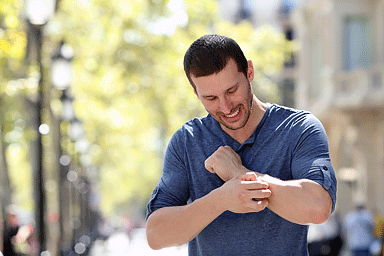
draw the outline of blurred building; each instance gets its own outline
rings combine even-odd
[[[364,200],[369,208],[384,212],[384,170],[384,86],[383,82],[384,66],[384,0],[301,0],[291,17],[296,31],[296,38],[301,47],[297,55],[297,81],[295,91],[295,107],[303,109],[307,109],[316,115],[324,125],[328,135],[332,160],[338,179],[338,209],[343,214],[353,207],[353,203],[357,200]]]
[[[235,1],[231,0],[218,0],[219,5],[220,15],[223,19],[232,21],[236,23],[246,20],[251,22],[255,28],[267,24],[271,25],[275,30],[285,34],[286,39],[290,40],[294,40],[294,28],[291,19],[291,14],[297,4],[297,0],[239,0]],[[282,104],[291,107],[295,106],[294,90],[296,81],[296,75],[295,56],[292,54],[292,58],[285,63],[284,68],[280,75],[274,78],[280,87],[280,91],[282,92]]]
[[[259,26],[265,24],[270,24],[277,29],[281,29],[278,23],[278,11],[281,1],[282,0],[270,0],[266,1],[254,0],[218,0],[220,13],[221,18],[232,21],[237,22],[244,20],[248,20],[256,26]]]
[[[366,200],[368,208],[384,213],[384,185],[384,114],[384,0],[272,0],[268,1],[250,0],[218,0],[221,17],[236,22],[246,19],[252,22],[256,27],[268,23],[285,34],[287,39],[297,41],[300,49],[286,65],[279,79],[284,105],[309,110],[321,120],[328,134],[331,156],[338,180],[338,197],[337,208],[341,215],[352,209],[355,201]]]

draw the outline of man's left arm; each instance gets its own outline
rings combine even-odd
[[[268,208],[283,218],[294,223],[305,225],[310,223],[315,224],[319,224],[325,222],[329,217],[332,211],[332,200],[330,194],[323,186],[316,182],[309,179],[299,179],[284,181],[280,179],[272,177],[266,174],[262,174],[254,172],[259,179],[268,183],[272,196],[268,199],[269,203]],[[226,146],[220,148],[206,160],[205,164],[208,171],[216,174],[225,181],[241,176],[249,172],[241,163],[240,157],[230,147]]]
[[[271,197],[268,199],[269,203],[268,208],[283,218],[294,223],[305,225],[310,224],[320,224],[327,221],[332,211],[332,200],[327,190],[324,189],[321,185],[314,181],[307,179],[303,179],[284,181],[265,174],[259,174],[258,176],[260,180],[268,182],[271,193]]]

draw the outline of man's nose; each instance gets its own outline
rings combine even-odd
[[[226,115],[230,114],[233,107],[233,106],[232,102],[225,97],[224,97],[220,100],[220,104],[221,112],[222,112]]]

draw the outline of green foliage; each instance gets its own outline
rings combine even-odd
[[[77,117],[84,122],[87,138],[93,145],[90,151],[94,165],[99,166],[102,197],[102,210],[107,214],[129,211],[120,207],[127,202],[146,204],[149,197],[161,174],[163,153],[170,136],[186,121],[196,116],[205,115],[205,111],[194,94],[183,71],[183,59],[185,51],[194,40],[201,36],[212,32],[229,36],[235,39],[244,50],[247,57],[253,61],[257,73],[254,85],[256,94],[269,101],[278,101],[277,87],[269,78],[281,69],[287,53],[292,48],[282,35],[268,27],[255,29],[247,21],[237,25],[217,19],[217,0],[200,1],[184,0],[182,10],[176,12],[169,3],[178,3],[178,0],[137,0],[133,1],[119,0],[61,0],[59,10],[54,19],[47,24],[44,46],[45,63],[49,63],[49,57],[56,45],[63,39],[74,49],[75,57],[73,62],[74,78],[71,85]],[[20,29],[16,32],[9,27],[0,27],[0,48],[7,50],[0,54],[1,67],[11,71],[11,66],[3,63],[19,59],[24,55],[25,35]],[[15,18],[20,10],[17,0],[13,0],[13,7]],[[8,104],[9,111],[20,111],[21,107]],[[30,80],[24,79],[25,88],[32,88]],[[163,31],[159,24],[167,24],[167,29]],[[20,48],[10,51],[11,46]],[[7,80],[16,80],[15,75]],[[171,22],[176,22],[178,26],[173,26]],[[3,17],[0,24],[5,24]],[[14,36],[4,36],[10,33]],[[18,41],[12,44],[10,40]]]
[[[29,154],[27,141],[32,135],[26,121],[28,117],[28,113],[26,112],[22,103],[23,95],[29,95],[36,81],[34,78],[25,79],[25,70],[24,59],[27,41],[24,23],[19,19],[23,1],[17,0],[9,0],[7,1],[0,1],[0,104],[2,135],[0,145],[7,149],[3,152],[7,157],[7,165],[1,166],[2,178],[5,174],[10,176],[11,184],[5,184],[1,182],[3,186],[2,191],[4,192],[5,187],[10,187],[14,193],[13,198],[18,203],[25,207],[30,208],[33,203],[31,199],[32,186],[31,179],[32,174],[29,162]],[[7,194],[2,194],[2,196],[10,196]],[[10,197],[7,201],[10,202]]]
[[[23,24],[18,17],[20,11],[22,6],[22,1],[16,0],[12,0],[8,1],[1,1],[0,4],[0,73],[0,88],[4,87],[5,78],[9,79],[16,75],[16,74],[20,74],[19,70],[21,69],[22,61],[25,53],[26,39],[26,33],[25,35]]]
[[[192,1],[185,1],[186,10],[191,17],[196,17],[196,25],[186,24],[184,28],[177,28],[172,36],[156,33],[156,24],[172,17],[172,10],[167,7],[167,1],[156,1],[156,5],[149,1],[118,1],[94,3],[86,8],[79,6],[77,1],[62,1],[59,13],[51,27],[60,29],[51,31],[51,38],[58,41],[64,36],[75,52],[75,77],[72,88],[76,100],[75,105],[78,117],[84,121],[90,141],[98,145],[97,150],[92,151],[93,161],[100,166],[101,185],[103,194],[102,206],[106,213],[113,213],[115,207],[133,199],[146,203],[149,196],[160,176],[163,151],[170,136],[183,122],[197,115],[202,115],[204,111],[197,101],[183,73],[182,61],[184,52],[190,43],[200,35],[207,33],[207,24],[214,22],[215,1],[209,1],[196,7]],[[81,12],[84,22],[80,22],[76,14]],[[203,21],[200,14],[202,10],[207,12]],[[70,31],[77,31],[76,35]]]

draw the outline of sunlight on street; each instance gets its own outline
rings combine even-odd
[[[98,240],[95,242],[93,247],[90,252],[90,256],[119,256],[123,255],[144,256],[184,256],[188,255],[188,249],[186,245],[179,247],[166,248],[161,250],[156,251],[151,249],[148,245],[145,234],[145,228],[139,228],[134,230],[132,234],[131,240],[126,233],[122,232],[118,232],[110,236],[106,241]]]

